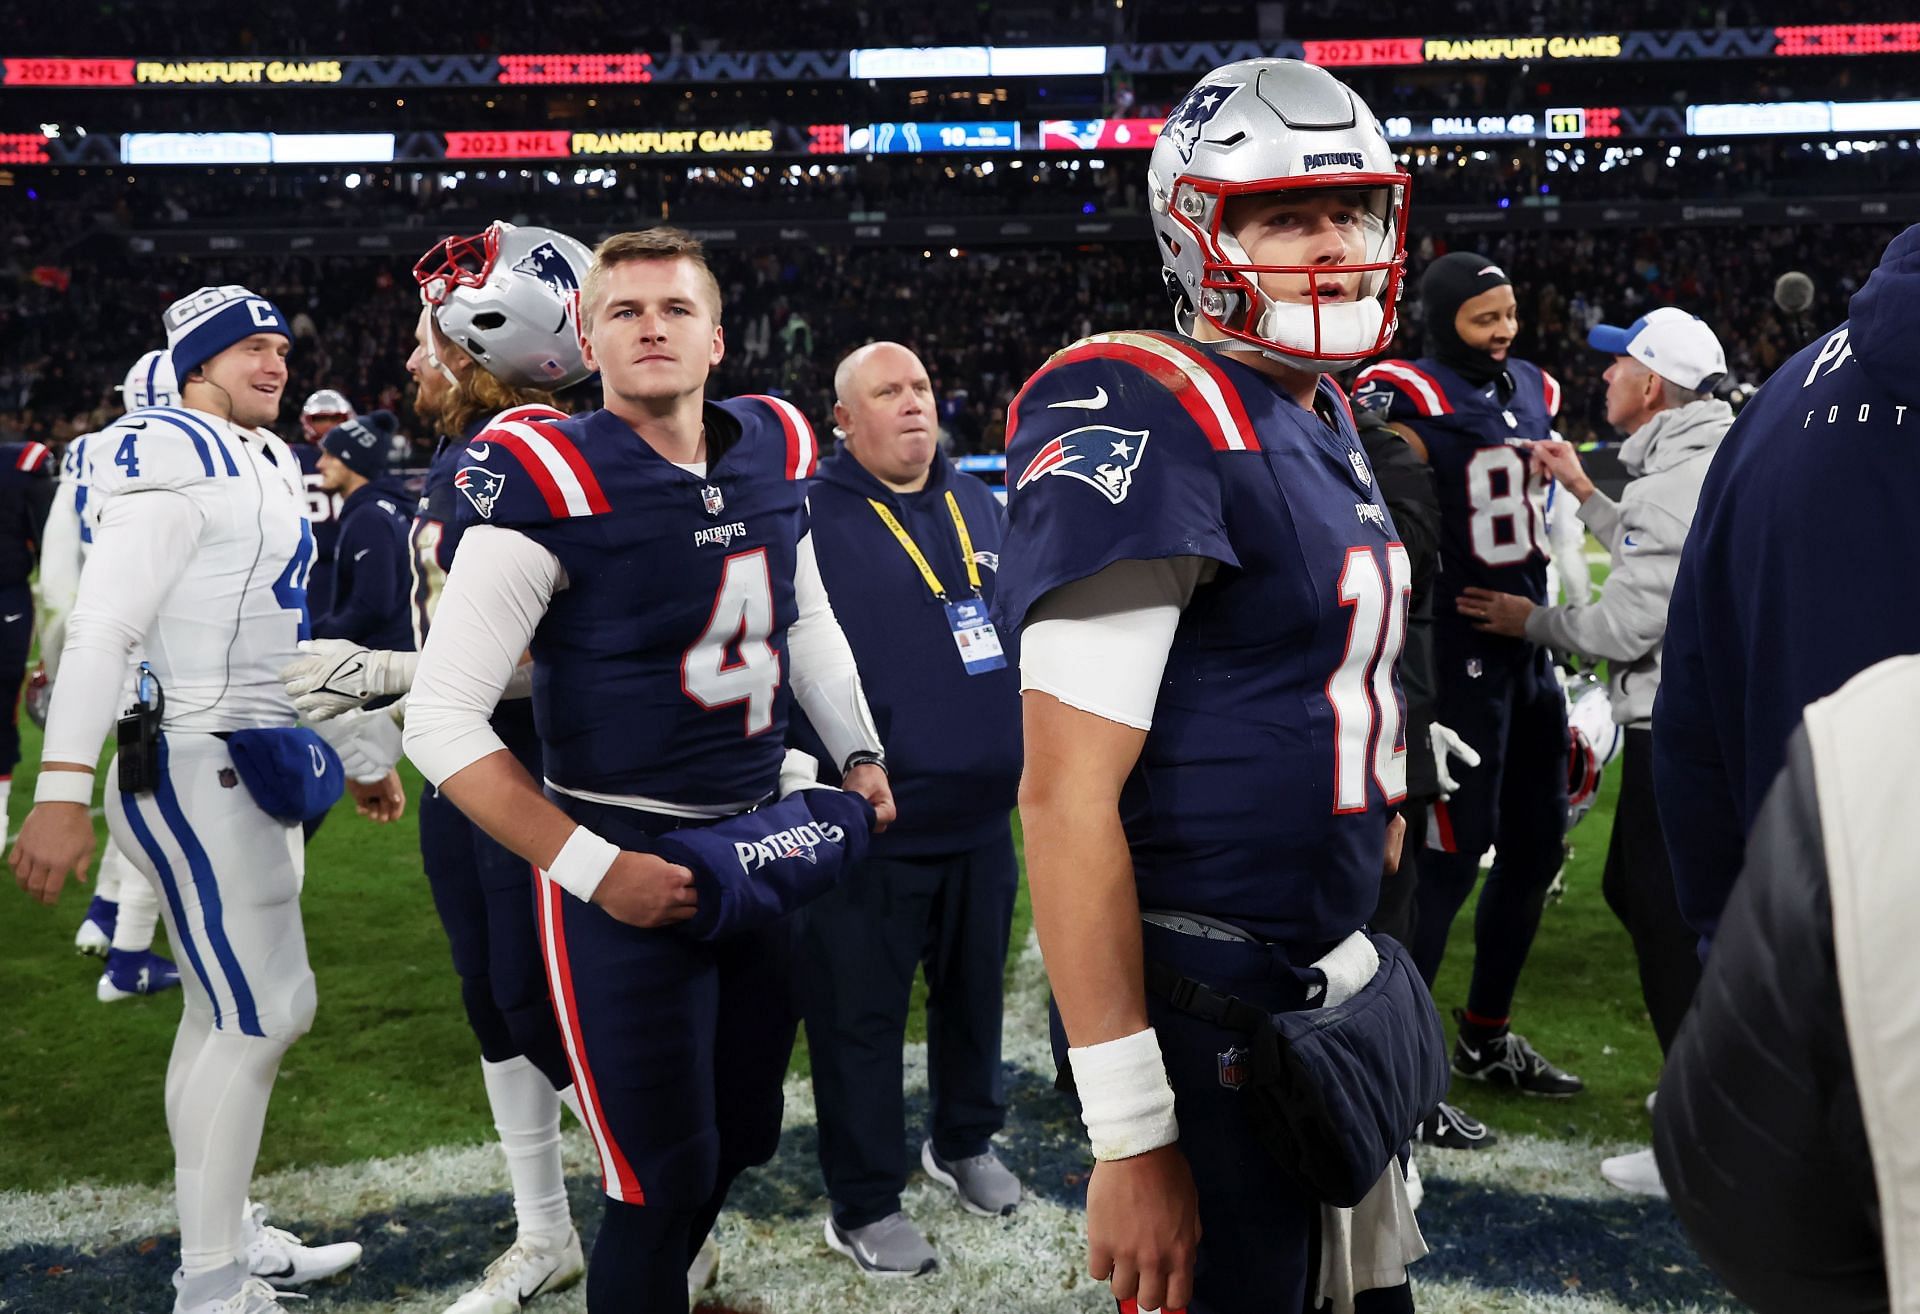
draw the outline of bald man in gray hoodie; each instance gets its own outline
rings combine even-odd
[[[1663,1054],[1670,1048],[1700,978],[1697,938],[1680,913],[1656,806],[1652,775],[1652,716],[1669,606],[1683,547],[1714,452],[1734,420],[1730,405],[1709,395],[1726,373],[1724,350],[1709,326],[1687,312],[1666,306],[1623,328],[1598,324],[1589,335],[1589,344],[1616,357],[1607,374],[1607,421],[1629,435],[1619,455],[1631,478],[1618,502],[1595,489],[1571,444],[1558,440],[1533,443],[1533,462],[1580,502],[1578,517],[1609,550],[1612,570],[1597,602],[1542,608],[1521,597],[1468,588],[1456,604],[1480,628],[1608,662],[1613,718],[1625,731],[1623,773],[1603,881],[1604,894],[1633,939],[1643,993]],[[1641,1194],[1664,1195],[1651,1149],[1606,1160],[1602,1173],[1618,1187]]]

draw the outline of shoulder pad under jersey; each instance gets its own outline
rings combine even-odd
[[[742,441],[754,438],[777,439],[776,449],[784,453],[783,467],[788,480],[807,480],[816,475],[819,462],[818,443],[811,425],[801,410],[788,400],[768,395],[746,394],[717,403],[742,424]]]
[[[451,446],[455,468],[453,486],[461,495],[458,516],[465,523],[528,526],[605,513],[610,509],[598,479],[578,443],[586,417],[568,417],[553,408],[533,406],[504,411],[463,444]]]

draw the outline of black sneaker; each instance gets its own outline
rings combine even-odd
[[[1488,1148],[1497,1141],[1497,1136],[1485,1125],[1454,1106],[1443,1102],[1417,1127],[1416,1138],[1421,1144],[1437,1148],[1457,1150],[1475,1150]]]
[[[1536,1052],[1524,1037],[1509,1030],[1481,1039],[1477,1045],[1469,1046],[1462,1010],[1453,1012],[1461,1030],[1452,1055],[1452,1071],[1460,1076],[1514,1089],[1527,1094],[1549,1097],[1568,1097],[1584,1091],[1584,1083],[1575,1075],[1562,1071]]]

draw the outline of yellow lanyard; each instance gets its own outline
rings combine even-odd
[[[933,594],[943,602],[947,600],[947,594],[923,553],[888,506],[876,499],[869,498],[869,503],[897,540],[918,569]],[[981,579],[975,559],[970,534],[953,492],[949,489],[944,495],[944,500],[955,527],[970,586],[977,597],[981,592]]]

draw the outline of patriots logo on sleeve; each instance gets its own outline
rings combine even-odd
[[[454,477],[454,485],[468,500],[483,519],[490,519],[504,483],[504,476],[476,465],[461,467]]]
[[[1016,491],[1045,476],[1057,474],[1078,480],[1099,491],[1111,504],[1118,505],[1126,500],[1150,436],[1149,430],[1128,430],[1109,425],[1091,425],[1071,430],[1047,442],[1021,472],[1015,485]]]

